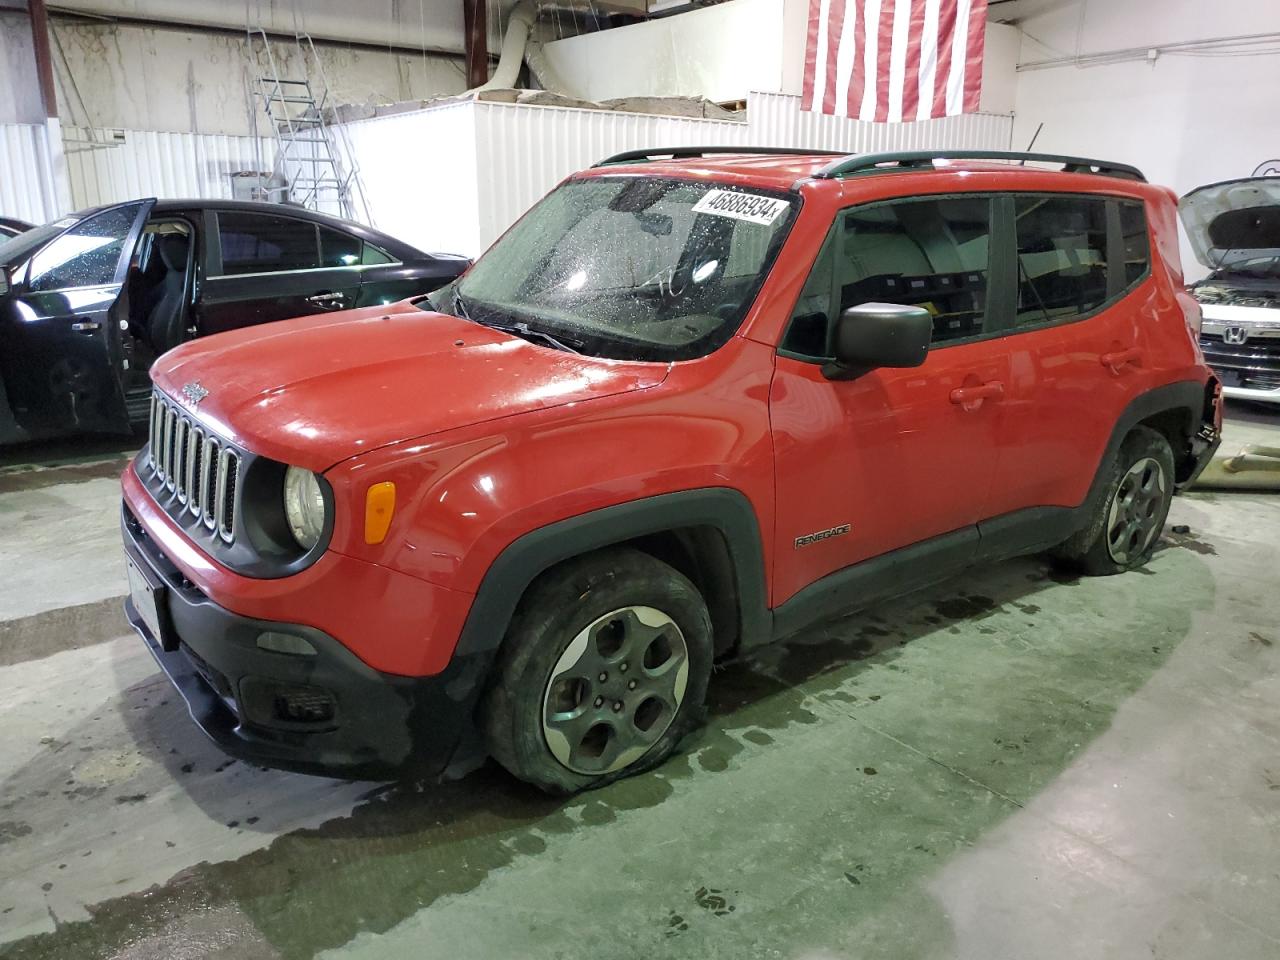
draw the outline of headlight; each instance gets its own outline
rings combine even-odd
[[[315,546],[322,534],[326,518],[326,507],[320,484],[316,474],[309,470],[289,465],[286,471],[284,482],[284,503],[286,518],[293,537],[301,547],[308,550]]]

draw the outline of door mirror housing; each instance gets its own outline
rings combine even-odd
[[[924,307],[870,302],[844,309],[837,320],[833,348],[833,360],[824,365],[823,372],[828,379],[851,379],[877,367],[906,368],[921,366],[926,359],[933,332],[933,317]]]

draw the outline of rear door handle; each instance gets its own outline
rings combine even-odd
[[[952,390],[950,394],[950,401],[954,404],[960,405],[967,410],[977,409],[984,400],[999,400],[1003,397],[1004,391],[1003,383],[996,381],[991,381],[975,386],[960,387]]]
[[[88,320],[76,320],[71,325],[71,330],[77,332],[93,332],[98,330],[101,326],[100,321]]]
[[[1100,362],[1117,374],[1126,364],[1136,364],[1141,358],[1141,351],[1137,348],[1130,348],[1125,350],[1107,353],[1100,356]]]
[[[306,298],[308,302],[329,309],[343,306],[346,299],[346,295],[339,292],[330,292],[326,291]]]

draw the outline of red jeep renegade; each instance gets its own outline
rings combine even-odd
[[[1048,155],[927,153],[839,157],[799,151],[699,148],[623,154],[568,179],[511,228],[461,280],[424,299],[239,331],[182,345],[156,364],[150,441],[123,475],[123,531],[132,591],[126,614],[188,702],[194,719],[224,750],[271,766],[355,776],[410,768],[420,775],[488,752],[516,775],[553,792],[589,788],[661,762],[698,720],[714,661],[788,635],[820,619],[1000,558],[1047,549],[1091,575],[1121,572],[1148,559],[1176,490],[1192,480],[1218,444],[1220,391],[1197,346],[1198,310],[1179,273],[1175,197],[1124,165]]]

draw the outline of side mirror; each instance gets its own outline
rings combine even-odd
[[[926,358],[933,333],[933,316],[923,307],[872,302],[851,307],[843,311],[837,319],[833,349],[834,359],[823,367],[823,374],[829,379],[851,379],[877,367],[906,368],[921,366]]]

